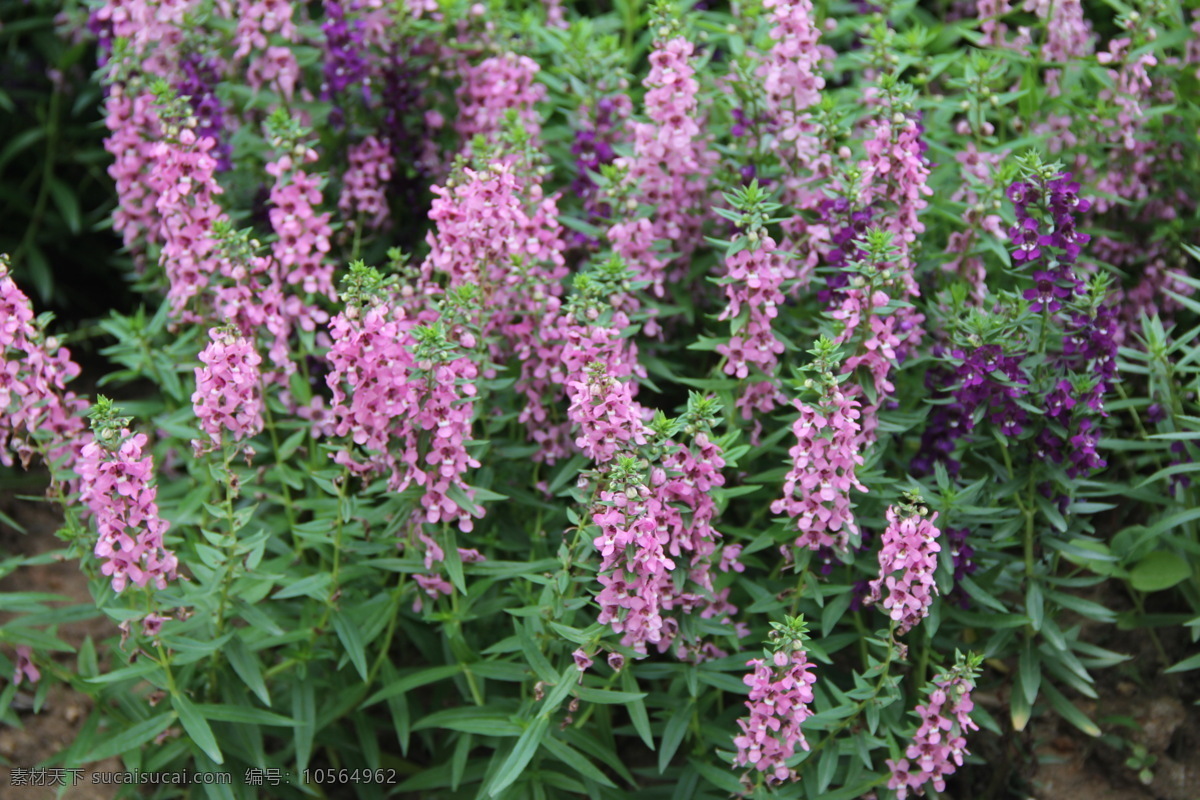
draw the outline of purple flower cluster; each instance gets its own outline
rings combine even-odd
[[[600,204],[598,187],[589,173],[598,173],[603,165],[612,164],[616,157],[613,143],[617,127],[627,120],[631,112],[631,104],[627,96],[621,95],[613,98],[600,98],[591,114],[581,114],[583,125],[576,133],[570,152],[575,159],[576,174],[571,186],[572,191],[584,201],[585,208],[592,214],[607,219],[610,210]],[[584,108],[581,112],[592,110]]]
[[[846,198],[825,198],[817,210],[822,224],[828,228],[831,247],[825,252],[823,260],[825,266],[833,268],[826,280],[826,286],[817,292],[818,301],[826,307],[836,306],[840,302],[841,292],[849,285],[850,275],[843,269],[848,263],[865,258],[865,252],[855,243],[865,235],[873,216],[871,207],[855,210]]]
[[[1034,180],[1014,182],[1007,190],[1007,196],[1015,207],[1017,222],[1008,232],[1015,245],[1013,260],[1019,262],[1037,262],[1046,258],[1041,248],[1053,248],[1058,251],[1057,258],[1059,270],[1057,277],[1063,280],[1075,281],[1069,266],[1077,259],[1082,245],[1091,240],[1089,235],[1078,232],[1074,215],[1085,213],[1091,206],[1089,201],[1078,196],[1079,184],[1071,181],[1071,173],[1062,173],[1057,178],[1043,182]],[[1040,214],[1030,213],[1039,210],[1045,213]]]
[[[368,66],[363,54],[365,43],[360,21],[348,19],[345,6],[338,0],[324,0],[326,19],[322,26],[326,41],[326,55],[324,70],[323,96],[338,95],[353,85],[362,84],[366,92]]]
[[[190,107],[197,120],[195,131],[199,137],[211,137],[216,144],[210,154],[217,160],[216,171],[226,171],[232,167],[232,150],[228,140],[223,107],[216,95],[215,88],[220,79],[216,66],[211,60],[195,53],[183,56],[180,65],[183,75],[174,87],[178,94],[187,98]]]
[[[951,457],[958,440],[971,432],[976,425],[980,409],[984,409],[983,416],[1008,436],[1018,436],[1029,422],[1028,414],[1016,401],[1028,395],[1030,379],[1021,364],[1022,357],[1005,354],[1000,345],[982,345],[969,352],[957,348],[949,354],[962,363],[953,371],[931,372],[927,377],[927,385],[958,386],[937,399],[949,398],[949,402],[934,406],[922,436],[921,445],[910,466],[915,475],[931,474],[935,462],[942,462],[951,474],[957,474],[960,464]],[[934,347],[934,356],[945,356],[941,347]],[[997,379],[996,374],[1004,376],[1005,380]]]

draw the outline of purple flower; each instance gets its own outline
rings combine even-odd
[[[1049,272],[1040,270],[1034,273],[1035,287],[1026,290],[1023,295],[1026,300],[1034,300],[1030,310],[1036,313],[1040,313],[1045,309],[1052,313],[1062,308],[1060,300],[1070,296],[1070,291],[1066,288],[1058,285],[1055,276]]]
[[[327,19],[321,26],[326,38],[326,58],[324,66],[325,81],[322,94],[327,96],[339,94],[352,85],[365,83],[367,72],[367,64],[362,54],[365,48],[361,22],[355,20],[352,27],[347,20],[345,7],[337,0],[324,0],[324,7]]]
[[[1027,217],[1019,222],[1019,224],[1009,229],[1008,235],[1015,245],[1016,249],[1013,254],[1013,259],[1018,262],[1037,259],[1042,255],[1039,246],[1042,242],[1043,237],[1039,236],[1039,225],[1035,219]]]

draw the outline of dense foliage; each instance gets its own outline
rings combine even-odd
[[[1144,677],[1200,668],[1200,656],[1168,655],[1154,627],[1200,632],[1200,518],[1193,483],[1200,437],[1196,186],[1200,185],[1200,9],[1160,2],[823,3],[800,0],[684,5],[466,2],[114,0],[62,10],[54,70],[43,179],[3,185],[36,198],[11,263],[0,262],[0,462],[48,468],[66,550],[89,579],[96,608],[60,608],[52,594],[4,594],[0,641],[13,646],[0,708],[36,683],[35,706],[58,681],[98,699],[59,767],[120,755],[128,769],[231,771],[234,785],[129,787],[130,796],[340,796],[323,769],[355,771],[354,797],[893,798],[971,789],[970,749],[982,737],[1025,733],[1037,715],[1059,715],[1088,737],[1102,732],[1074,698],[1097,698],[1101,671],[1127,661],[1117,630],[1154,637],[1161,662],[1136,665]],[[74,121],[98,94],[126,269],[145,305],[98,324],[110,368],[95,399],[70,389],[80,369],[33,306],[73,280],[45,266],[46,219],[78,233],[87,218],[52,149],[66,123],[64,73],[89,46],[100,56],[95,88],[75,87]],[[56,626],[100,612],[121,632],[67,656]],[[0,151],[0,167],[42,140],[28,133]],[[286,782],[246,786],[248,769],[283,770]],[[1028,791],[1016,769],[998,781],[1014,797]],[[5,67],[41,82],[32,57]]]

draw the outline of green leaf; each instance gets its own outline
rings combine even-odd
[[[1044,615],[1044,598],[1039,584],[1036,580],[1032,580],[1029,584],[1027,591],[1026,602],[1026,613],[1030,620],[1033,630],[1040,631],[1043,625]]]
[[[239,635],[230,640],[224,652],[226,657],[234,671],[251,691],[267,706],[271,705],[269,693],[264,681],[258,656],[252,653],[243,638]]]
[[[489,796],[494,798],[514,782],[529,763],[541,744],[549,725],[549,714],[540,714],[522,734],[504,762],[492,783]]]
[[[719,767],[690,758],[689,763],[705,778],[715,786],[720,789],[740,796],[744,793],[744,789],[728,767]]]
[[[1166,673],[1170,674],[1200,669],[1200,653],[1185,659],[1165,670]]]
[[[659,752],[658,765],[660,774],[664,773],[682,742],[687,730],[693,708],[693,703],[689,702],[678,707],[665,726]]]
[[[644,699],[647,695],[640,692],[636,693],[608,690],[604,690],[588,687],[580,687],[577,692],[581,701],[603,704],[624,704]]]
[[[207,721],[192,702],[181,694],[176,693],[171,696],[172,704],[178,714],[184,729],[193,743],[217,764],[224,764],[223,756]]]
[[[1062,717],[1088,736],[1097,737],[1101,735],[1101,731],[1095,723],[1074,705],[1050,682],[1045,682],[1041,688],[1055,709]]]
[[[523,732],[522,728],[511,720],[509,715],[494,708],[484,707],[468,706],[448,709],[430,714],[412,726],[413,732],[430,728],[437,728],[487,736],[506,737],[520,736]]]
[[[458,552],[456,536],[452,528],[447,527],[444,534],[443,552],[445,565],[452,584],[463,595],[467,594],[460,553]]]
[[[294,683],[292,695],[293,715],[296,722],[294,733],[296,768],[298,772],[303,772],[308,766],[312,751],[316,725],[316,717],[314,687],[311,680],[302,680]]]
[[[325,589],[332,580],[332,574],[328,572],[322,572],[299,580],[275,593],[272,599],[285,599],[300,596],[307,596],[323,602],[327,599]]]
[[[543,748],[553,756],[572,768],[584,777],[611,788],[617,788],[615,783],[583,755],[567,744],[552,737],[545,737],[541,743]]]
[[[462,671],[462,666],[457,664],[432,667],[409,673],[394,681],[389,681],[385,687],[369,697],[358,708],[366,708],[383,700],[406,694],[414,689],[452,677]]]
[[[1023,643],[1021,655],[1018,664],[1018,683],[1030,707],[1036,700],[1041,680],[1040,657],[1038,650],[1033,646],[1031,641],[1027,640]]]
[[[195,708],[208,720],[224,722],[283,727],[292,727],[296,725],[295,720],[274,712],[248,707],[223,704],[196,704]]]
[[[630,702],[627,707],[635,729],[645,744],[652,750],[656,749],[650,725],[648,713],[643,700],[639,698],[635,701]],[[621,679],[623,689],[630,694],[639,694],[636,680],[631,666],[627,666],[622,672]]]
[[[136,724],[110,738],[106,738],[82,759],[80,763],[90,763],[104,760],[114,756],[137,750],[167,728],[174,721],[176,714],[172,711],[168,711]]]
[[[1144,592],[1155,592],[1170,588],[1187,579],[1191,574],[1191,569],[1186,561],[1174,553],[1165,551],[1156,551],[1148,555],[1130,570],[1130,582],[1136,590]]]
[[[362,637],[356,625],[344,612],[339,610],[332,615],[333,626],[349,657],[364,682],[366,682],[368,677],[367,659]]]

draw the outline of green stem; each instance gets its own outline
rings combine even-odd
[[[224,572],[218,606],[216,614],[214,639],[219,639],[223,633],[225,625],[225,615],[228,604],[229,590],[235,570],[234,548],[236,544],[236,524],[234,516],[233,503],[234,492],[231,477],[231,449],[227,446],[225,450],[224,463],[225,495],[224,508],[228,529],[224,550],[225,554]],[[217,658],[220,651],[213,652],[209,660],[208,675],[209,697],[215,700],[217,685]]]

